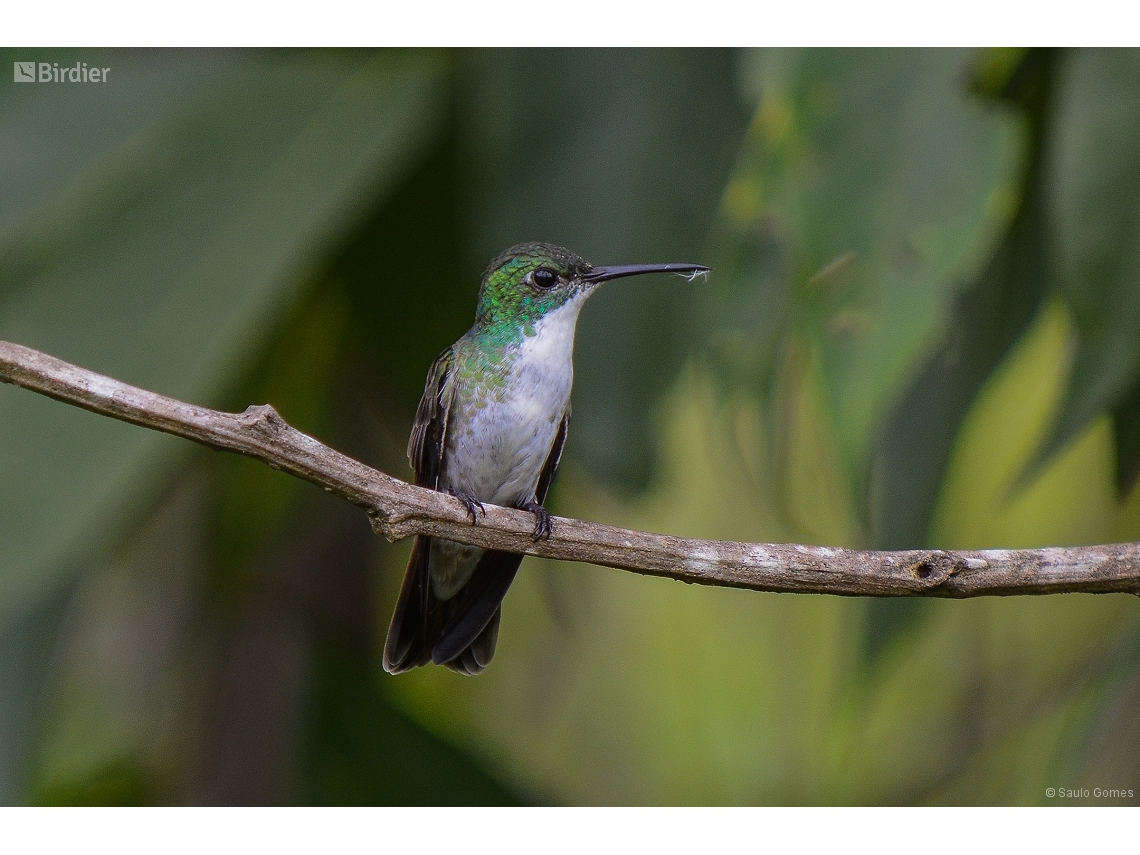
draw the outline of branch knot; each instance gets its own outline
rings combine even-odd
[[[265,404],[261,405],[250,405],[239,417],[244,425],[251,430],[266,436],[273,437],[278,435],[289,426],[272,405]]]
[[[928,590],[944,584],[959,573],[965,566],[952,555],[942,550],[932,550],[922,556],[908,568],[912,576],[922,584],[923,590]]]

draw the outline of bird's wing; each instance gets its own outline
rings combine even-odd
[[[454,391],[454,383],[450,382],[454,358],[453,348],[448,348],[439,355],[430,368],[425,386],[424,393],[418,406],[407,452],[417,485],[437,489]]]
[[[445,617],[431,593],[428,561],[431,538],[416,536],[412,553],[390,625],[384,652],[384,668],[391,673],[398,673],[430,662],[431,646],[438,634],[440,623]],[[415,484],[437,490],[455,385],[449,381],[454,358],[453,348],[447,348],[435,361],[429,371],[424,392],[418,407],[408,447],[408,458],[415,474]]]
[[[535,492],[536,498],[539,504],[544,504],[549,489],[556,475],[567,436],[571,413],[568,405],[545,463],[539,477]]]

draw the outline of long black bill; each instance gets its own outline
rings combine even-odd
[[[664,264],[645,264],[599,267],[595,267],[581,278],[586,282],[601,282],[623,277],[654,273],[673,273],[693,275],[710,273],[711,268],[702,265],[678,263],[666,263]]]

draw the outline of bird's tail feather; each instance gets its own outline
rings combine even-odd
[[[444,665],[460,673],[474,675],[480,673],[492,659],[495,651],[501,614],[501,604],[516,574],[523,557],[519,554],[488,550],[481,557],[469,581],[456,596],[446,601],[436,598],[431,587],[429,562],[431,538],[417,536],[386,640],[383,663],[386,672],[397,674],[432,662]]]
[[[470,650],[481,671],[494,654],[502,602],[516,574],[522,559],[520,554],[488,550],[480,558],[472,577],[457,596],[455,609],[441,629],[439,639],[432,649],[431,658],[435,664],[447,664],[458,658],[466,651]]]
[[[414,541],[412,552],[390,625],[384,649],[383,668],[390,673],[397,674],[431,662],[431,647],[428,643],[427,630],[431,595],[428,562],[431,538],[417,536]]]
[[[451,669],[462,674],[472,676],[479,674],[489,663],[494,655],[501,615],[501,609],[497,609],[488,624],[474,641],[456,657],[442,664]]]

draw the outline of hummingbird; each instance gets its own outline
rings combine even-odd
[[[549,538],[554,525],[543,505],[559,464],[569,425],[575,329],[582,305],[600,284],[618,278],[651,273],[707,274],[710,268],[694,264],[650,264],[602,267],[593,265],[566,248],[532,241],[511,247],[493,259],[481,279],[474,326],[432,363],[406,451],[418,485],[451,494],[463,502],[474,526],[485,502],[534,513],[533,539]],[[480,548],[438,538],[417,535],[388,632],[382,663],[393,675],[432,662],[468,676],[478,674],[489,664],[495,652],[503,600],[522,560],[522,554]]]

